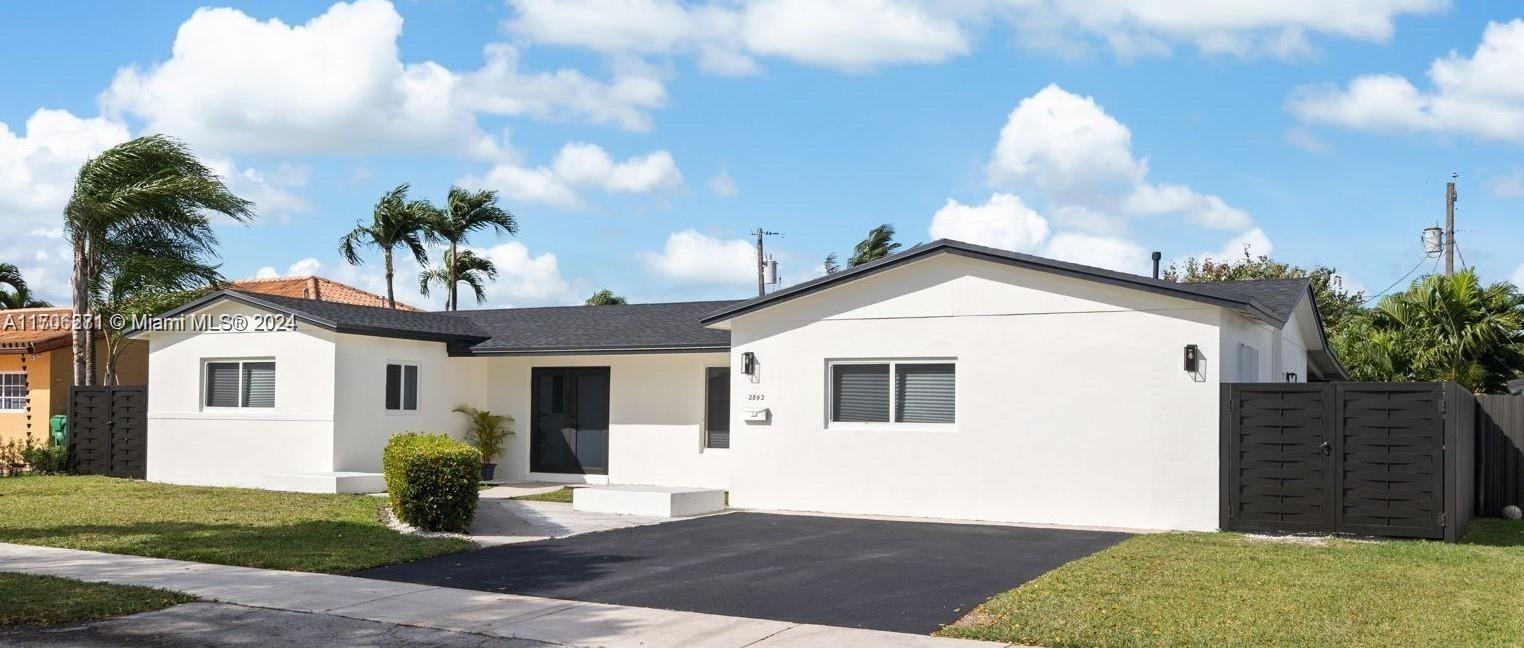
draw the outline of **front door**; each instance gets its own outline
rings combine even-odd
[[[530,467],[532,472],[607,475],[610,383],[609,367],[537,367],[532,369],[531,386],[531,458]]]

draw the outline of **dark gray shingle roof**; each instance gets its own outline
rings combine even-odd
[[[1287,307],[1284,302],[1292,293],[1287,286],[1262,287],[1246,285],[1254,282],[1180,283],[971,244],[959,241],[939,239],[875,261],[776,291],[767,295],[743,301],[710,314],[703,319],[706,324],[720,321],[776,303],[795,298],[814,291],[874,274],[900,264],[940,253],[950,253],[1078,278],[1148,291],[1230,308],[1277,325],[1284,324],[1296,302]],[[1262,297],[1277,302],[1273,305],[1262,302]]]
[[[473,345],[472,354],[541,354],[553,352],[586,353],[625,351],[694,350],[729,350],[730,332],[706,328],[699,322],[705,314],[730,306],[737,301],[690,302],[593,306],[576,306],[460,311],[452,315],[467,319],[491,336],[489,340]]]
[[[735,301],[713,301],[602,306],[579,306],[431,312],[415,312],[227,290],[211,294],[164,315],[168,317],[189,312],[217,299],[231,299],[276,312],[289,313],[306,322],[337,332],[445,342],[453,355],[488,355],[729,350],[730,332],[703,327],[699,320],[705,314],[730,305]]]
[[[1310,280],[1306,278],[1243,280],[1189,284],[1202,290],[1215,291],[1222,295],[1254,300],[1265,307],[1274,315],[1282,319],[1288,319],[1299,303],[1307,294]]]

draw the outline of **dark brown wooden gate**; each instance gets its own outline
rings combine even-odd
[[[1224,384],[1222,458],[1223,528],[1251,532],[1348,533],[1358,535],[1458,539],[1470,517],[1474,490],[1471,476],[1474,400],[1457,385],[1436,383],[1315,383],[1307,384]]]
[[[71,389],[69,412],[69,447],[70,465],[76,473],[142,479],[146,477],[146,386],[76,386]]]

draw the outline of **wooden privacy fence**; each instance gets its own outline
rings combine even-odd
[[[146,478],[146,386],[76,386],[71,389],[69,405],[69,464],[75,472],[141,479]]]
[[[1477,436],[1477,503],[1478,515],[1493,517],[1501,516],[1503,507],[1510,505],[1524,506],[1524,447],[1524,395],[1478,395]]]
[[[1223,384],[1221,487],[1223,506],[1221,528],[1242,531],[1335,533],[1458,540],[1465,532],[1476,502],[1475,459],[1476,400],[1455,383],[1328,383],[1272,384]]]

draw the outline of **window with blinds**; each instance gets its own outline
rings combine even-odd
[[[274,408],[275,362],[266,360],[258,361],[211,361],[205,363],[205,384],[204,406],[222,408]]]
[[[836,423],[953,424],[956,420],[956,365],[951,362],[907,361],[887,361],[883,362],[834,362],[829,365],[829,422]]]
[[[27,374],[23,372],[0,372],[0,411],[11,412],[20,412],[25,411],[28,392],[27,381]]]
[[[418,385],[419,369],[417,365],[397,363],[386,364],[385,385],[385,409],[389,411],[416,411],[418,407]]]
[[[705,422],[705,448],[723,449],[730,447],[730,367],[708,367],[705,371],[706,375]]]
[[[895,421],[903,423],[954,423],[955,381],[955,369],[952,363],[926,364],[899,363],[895,365]]]

